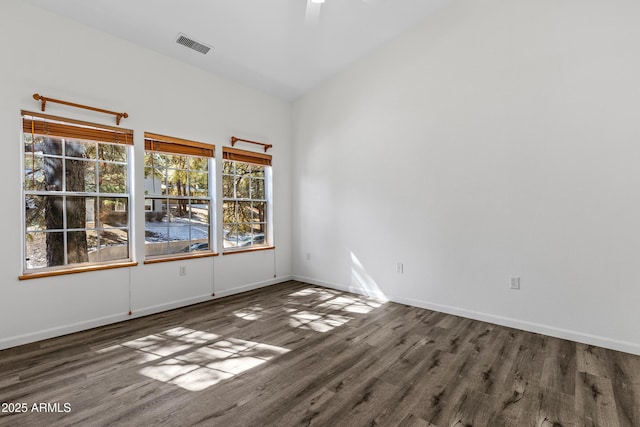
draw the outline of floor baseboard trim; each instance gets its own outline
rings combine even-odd
[[[640,356],[640,344],[603,337],[586,333],[569,330],[532,322],[486,313],[414,299],[385,295],[384,298],[390,301],[402,304],[431,310],[503,326],[577,342],[632,354]],[[369,295],[360,288],[333,283],[302,276],[293,275],[294,280],[338,290],[376,297],[376,295]]]
[[[260,288],[287,281],[293,278],[289,275],[249,284],[221,291],[216,293],[215,297],[208,295],[204,295],[141,308],[133,308],[132,316],[125,313],[106,316],[66,325],[26,334],[0,339],[0,350],[18,346],[73,333],[132,319],[141,317],[191,305]]]
[[[293,279],[293,276],[290,275],[286,276],[282,276],[264,281],[257,282],[250,284],[240,286],[222,291],[216,291],[215,299],[237,294],[272,285],[288,281]]]
[[[6,338],[0,339],[0,350],[18,346],[73,333],[127,320],[131,317],[125,313],[119,314],[111,315],[71,324],[52,328],[36,332],[24,334]]]

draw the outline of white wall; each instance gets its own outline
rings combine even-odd
[[[288,103],[246,88],[36,8],[21,0],[5,0],[0,3],[0,51],[3,55],[0,70],[0,139],[3,143],[5,161],[0,169],[3,207],[0,211],[0,233],[5,248],[0,263],[0,348],[6,347],[128,318],[129,307],[136,316],[211,298],[212,291],[221,296],[284,280],[291,276],[291,189],[290,152],[291,107]],[[143,132],[147,131],[215,144],[219,153],[232,135],[273,143],[274,221],[276,250],[167,263],[144,265],[144,218],[139,214],[135,219],[135,258],[140,264],[135,267],[20,281],[23,234],[19,208],[22,204],[20,158],[21,109],[38,111],[40,105],[31,98],[36,92],[46,96],[126,112],[130,115],[121,125],[134,130],[135,194],[135,212],[144,212]],[[113,125],[113,117],[49,103],[46,113]],[[187,276],[180,277],[178,265],[187,266]]]
[[[319,284],[380,294],[397,301],[640,354],[640,284],[638,273],[640,250],[640,83],[640,3],[632,1],[577,1],[453,0],[414,30],[402,35],[297,101],[293,108],[293,160],[294,276]],[[509,276],[521,276],[521,291],[509,290]],[[397,261],[404,262],[404,275],[396,272]]]

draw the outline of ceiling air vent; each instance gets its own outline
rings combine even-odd
[[[212,48],[204,44],[196,41],[192,39],[181,33],[179,33],[177,38],[176,43],[184,46],[201,53],[206,54]]]

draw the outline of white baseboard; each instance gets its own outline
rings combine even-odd
[[[132,315],[127,318],[136,318],[171,310],[207,301],[214,299],[210,294],[200,296],[184,299],[142,308],[132,308]]]
[[[47,329],[40,331],[15,336],[6,338],[0,339],[0,350],[47,339],[72,333],[77,332],[126,320],[130,318],[126,313],[111,315],[71,324]]]
[[[626,341],[617,340],[605,337],[559,328],[547,325],[465,309],[456,307],[407,298],[385,295],[384,298],[390,301],[402,304],[431,310],[503,326],[577,342],[632,354],[640,356],[640,344]],[[353,293],[364,295],[361,289],[301,276],[294,275],[292,279],[307,283]]]
[[[245,285],[222,291],[216,293],[215,297],[208,295],[199,296],[142,308],[133,308],[133,312],[131,316],[126,313],[111,315],[35,332],[0,339],[0,350],[68,334],[131,319],[162,312],[195,304],[264,287],[286,281],[291,280],[293,276],[283,276],[277,278]]]
[[[293,279],[293,276],[289,275],[287,276],[282,276],[272,279],[264,281],[257,282],[221,291],[215,291],[215,299],[244,292],[280,283],[288,281]]]

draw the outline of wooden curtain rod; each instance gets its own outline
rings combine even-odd
[[[266,153],[268,149],[272,148],[274,146],[271,144],[267,144],[259,142],[243,139],[232,136],[231,139],[231,143],[232,147],[234,146],[236,142],[244,142],[263,146],[264,148],[264,152]]]
[[[33,99],[41,101],[41,109],[44,113],[47,102],[57,103],[70,106],[89,110],[109,114],[116,116],[116,124],[119,125],[122,118],[128,118],[128,114],[126,112],[122,113],[89,106],[56,99],[42,96],[37,93],[33,95]]]

